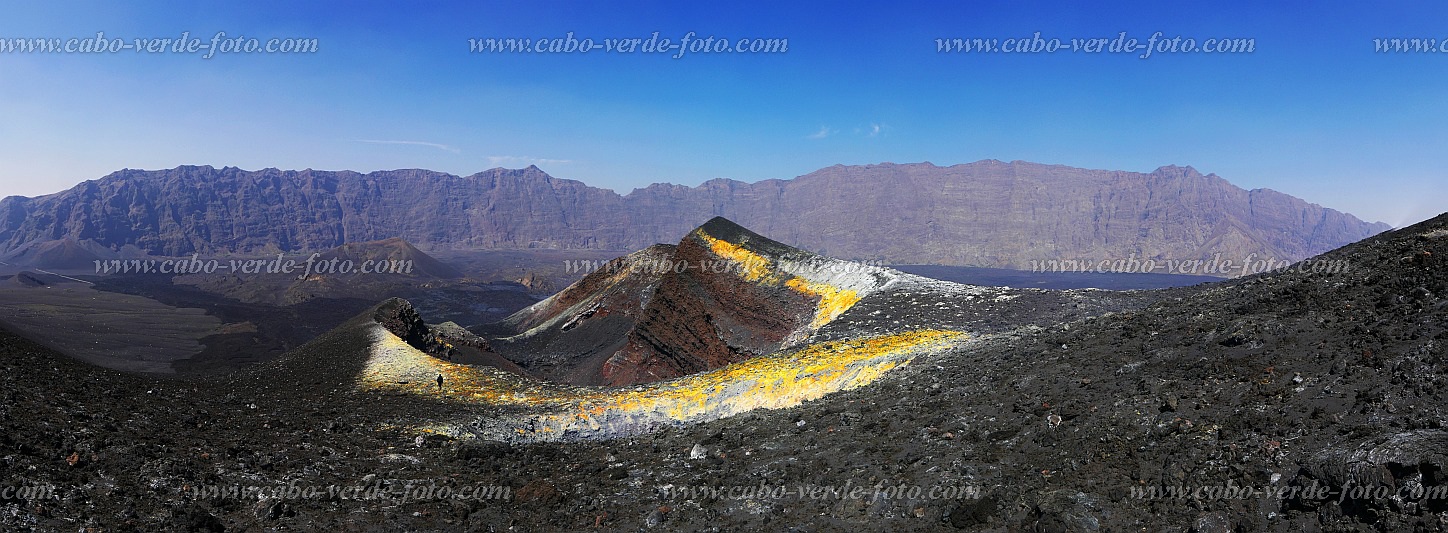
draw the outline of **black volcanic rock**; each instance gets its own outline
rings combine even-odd
[[[409,301],[399,298],[391,298],[373,307],[371,319],[405,342],[420,351],[441,359],[476,365],[490,366],[522,375],[527,375],[526,371],[495,352],[488,341],[451,322],[434,325],[427,324],[421,315]]]
[[[791,180],[766,180],[753,184],[721,179],[690,187],[657,183],[624,196],[575,181],[554,178],[533,166],[519,170],[495,169],[464,177],[422,170],[356,172],[258,170],[188,166],[158,171],[124,170],[56,194],[33,198],[11,197],[0,200],[0,251],[12,251],[33,242],[67,238],[94,241],[115,250],[128,243],[155,255],[182,256],[194,253],[323,250],[349,243],[399,237],[424,248],[507,249],[550,248],[636,250],[660,242],[673,242],[714,216],[724,216],[789,245],[848,259],[883,259],[896,263],[1028,268],[1032,260],[1141,258],[1210,259],[1216,254],[1238,262],[1249,254],[1296,261],[1389,229],[1270,190],[1243,190],[1214,175],[1202,175],[1189,167],[1163,167],[1149,174],[988,160],[943,168],[927,163],[829,167]]]
[[[410,303],[400,298],[392,298],[378,305],[374,313],[373,320],[410,345],[425,352],[432,348],[436,342],[425,322],[416,310]]]
[[[902,284],[841,316],[831,326],[905,323],[966,328],[978,339],[916,360],[868,385],[784,409],[769,409],[631,438],[515,445],[428,433],[433,423],[474,416],[476,408],[449,392],[427,395],[382,393],[357,387],[373,349],[374,309],[283,357],[231,375],[184,380],[129,374],[87,365],[0,330],[0,438],[8,487],[23,488],[0,500],[0,529],[8,531],[95,529],[165,531],[186,527],[235,530],[452,531],[495,527],[547,531],[704,530],[941,531],[1437,531],[1445,529],[1448,426],[1448,219],[1447,215],[1326,254],[1355,266],[1345,272],[1283,271],[1210,285],[1161,291],[1033,291]],[[438,483],[452,488],[501,487],[497,498],[403,497],[394,491]],[[273,489],[318,487],[321,497],[263,499],[228,487]],[[1103,300],[1129,303],[1113,312],[1068,316],[1078,303]],[[383,488],[381,498],[327,498],[325,488]],[[1218,497],[1228,486],[1248,494]]]

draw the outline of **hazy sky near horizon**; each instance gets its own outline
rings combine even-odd
[[[1448,7],[1421,2],[1229,3],[1162,2],[1107,7],[1083,2],[816,3],[518,2],[503,3],[145,2],[138,7],[109,2],[0,2],[0,39],[108,39],[198,38],[207,46],[219,32],[251,39],[315,38],[319,49],[308,54],[175,52],[29,53],[0,51],[0,196],[51,194],[122,168],[160,169],[188,164],[258,168],[357,170],[424,168],[464,175],[495,167],[539,166],[550,174],[624,192],[656,182],[688,184],[724,177],[747,181],[793,177],[835,164],[931,162],[941,166],[989,159],[1147,172],[1164,165],[1189,165],[1248,189],[1270,188],[1371,220],[1402,226],[1448,210],[1448,53],[1375,53],[1374,38],[1448,38]],[[549,53],[471,53],[468,39],[566,38],[584,40],[705,37],[788,39],[785,53]],[[1128,39],[1252,38],[1253,52],[1236,54],[1071,52],[1071,39],[1116,39],[1123,31]],[[1030,39],[1037,33],[1068,46],[1053,53],[938,53],[936,39]]]

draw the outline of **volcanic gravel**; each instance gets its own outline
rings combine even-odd
[[[412,396],[361,392],[353,385],[366,355],[367,339],[354,334],[365,315],[278,360],[222,377],[169,379],[123,374],[78,363],[10,334],[0,336],[0,488],[49,485],[54,493],[28,499],[0,489],[0,527],[6,530],[203,531],[258,530],[401,531],[699,530],[832,531],[965,529],[999,531],[1430,531],[1448,528],[1448,498],[1352,497],[1357,488],[1438,494],[1448,485],[1444,399],[1448,267],[1448,216],[1325,254],[1351,263],[1347,273],[1279,272],[1191,288],[1133,292],[984,289],[915,279],[853,309],[815,334],[818,339],[916,327],[958,328],[975,338],[952,352],[926,356],[868,386],[781,411],[761,411],[627,439],[513,446],[419,434],[407,428],[461,414],[465,407]],[[410,486],[507,486],[507,498],[204,497],[191,489],[220,486],[380,487],[396,494]],[[1223,486],[1348,488],[1348,496],[1140,499],[1144,488]],[[900,488],[972,489],[969,497],[933,498]],[[825,487],[845,488],[845,495],[819,493]]]

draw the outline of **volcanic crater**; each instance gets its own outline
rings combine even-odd
[[[964,331],[920,325],[820,334],[821,330],[861,303],[897,284],[922,280],[892,270],[820,256],[778,243],[722,218],[715,218],[684,237],[677,245],[657,245],[606,263],[577,283],[483,331],[488,340],[451,325],[429,326],[406,301],[392,300],[376,308],[372,354],[363,382],[364,388],[430,395],[478,405],[484,414],[424,428],[429,431],[507,441],[566,440],[635,434],[662,426],[719,418],[762,407],[788,407],[835,391],[861,386],[908,362],[918,352],[965,340]],[[470,362],[454,360],[467,350]],[[438,386],[432,376],[444,377]]]

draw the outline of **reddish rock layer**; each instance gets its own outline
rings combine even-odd
[[[696,230],[681,242],[674,256],[675,263],[690,266],[681,272],[675,269],[664,275],[652,301],[638,324],[629,334],[627,344],[603,366],[603,378],[607,385],[623,385],[656,381],[713,369],[779,349],[787,336],[811,323],[818,299],[784,287],[747,282],[731,269],[716,273],[713,266],[726,260],[714,254],[703,239],[702,230]]]

